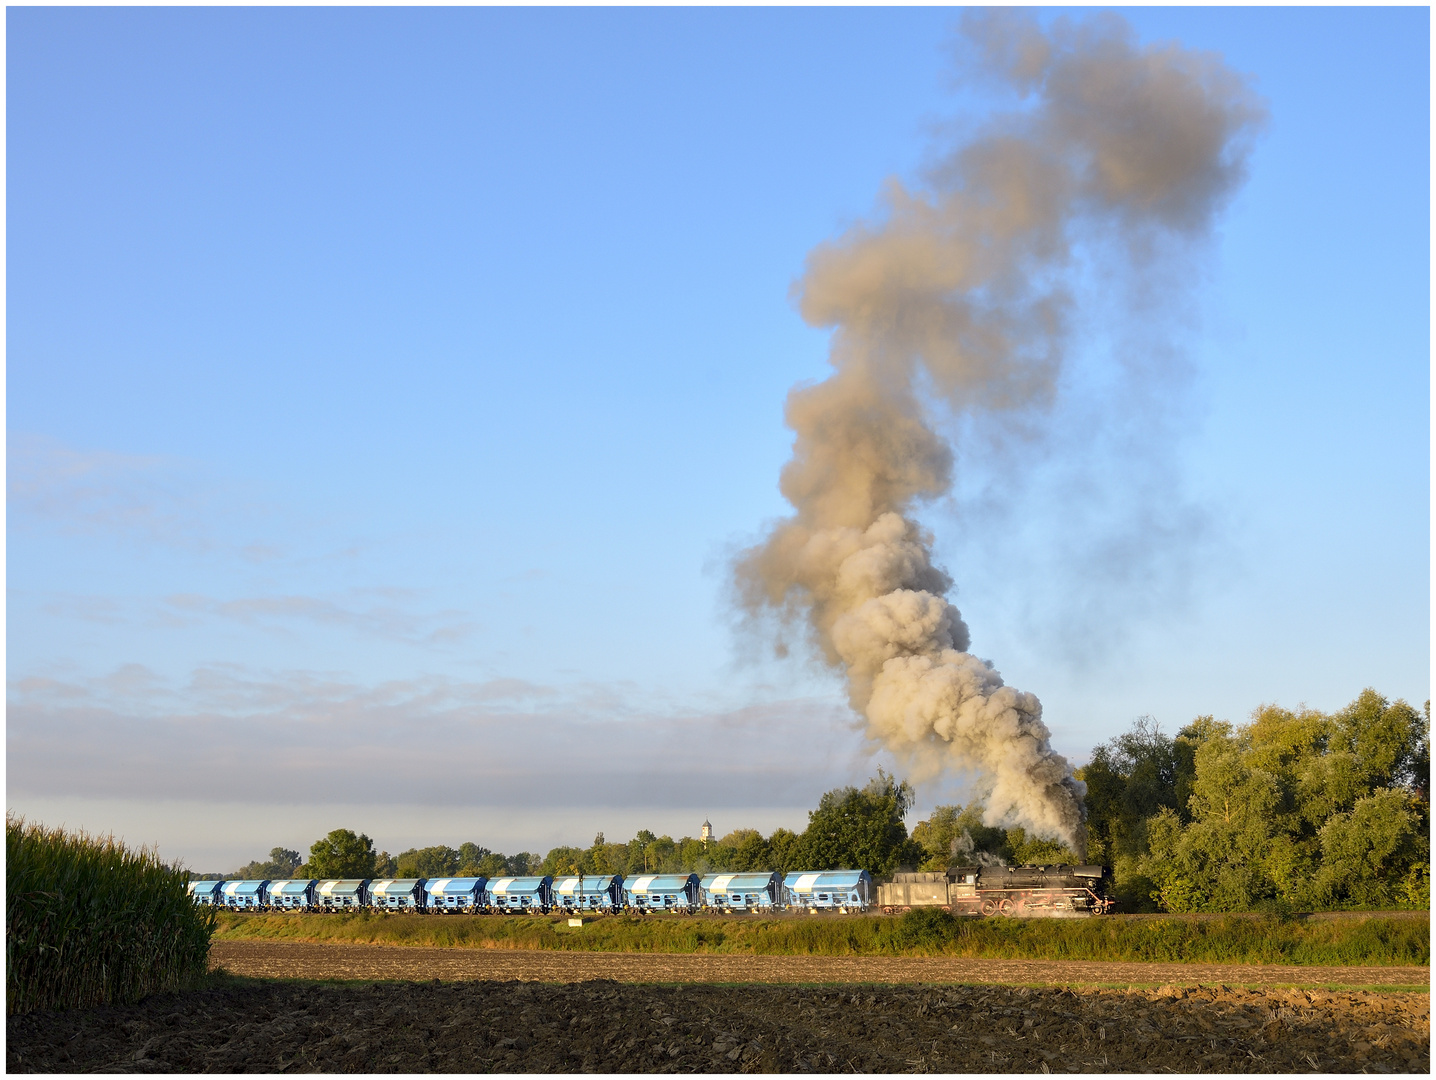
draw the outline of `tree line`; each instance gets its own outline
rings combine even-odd
[[[1097,749],[1081,774],[1087,785],[1089,857],[1113,868],[1115,885],[1126,910],[1207,911],[1430,908],[1430,701],[1420,711],[1368,689],[1349,705],[1333,713],[1265,706],[1241,726],[1201,716],[1169,737],[1148,719]]]
[[[507,856],[471,842],[411,849],[394,855],[375,850],[371,838],[342,828],[313,843],[307,860],[282,847],[230,875],[248,878],[410,877],[668,873],[865,868],[881,879],[901,869],[942,870],[954,865],[1094,862],[1109,867],[1120,910],[1173,912],[1429,907],[1429,701],[1422,712],[1367,689],[1347,707],[1332,714],[1265,706],[1241,726],[1201,716],[1169,737],[1149,718],[1141,718],[1125,733],[1097,747],[1078,775],[1087,785],[1086,858],[1054,841],[1028,835],[1020,826],[984,824],[984,803],[938,806],[909,833],[904,821],[913,803],[913,788],[882,770],[863,787],[841,787],[823,795],[803,831],[738,829],[716,840],[660,836],[642,829],[628,842],[608,842],[600,832],[591,845]]]

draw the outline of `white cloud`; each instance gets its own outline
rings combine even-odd
[[[214,799],[261,804],[359,804],[430,806],[439,815],[487,805],[571,815],[575,840],[592,827],[594,813],[644,807],[688,808],[693,814],[725,808],[736,822],[746,807],[810,809],[825,789],[864,778],[871,769],[867,748],[846,710],[833,700],[801,699],[700,714],[655,708],[637,693],[603,685],[543,686],[512,679],[468,683],[436,676],[363,685],[318,672],[259,673],[228,664],[197,668],[183,684],[171,683],[139,665],[128,665],[100,679],[19,679],[10,685],[7,777],[11,798]]]
[[[7,441],[7,488],[9,509],[19,524],[44,522],[68,532],[129,534],[154,542],[204,550],[214,545],[204,519],[217,493],[213,483],[204,481],[192,464],[164,456],[127,454],[104,450],[80,450],[43,435],[11,434]]]
[[[163,604],[166,609],[181,616],[202,616],[250,625],[280,626],[300,622],[339,627],[361,634],[419,645],[445,645],[463,642],[477,627],[462,611],[451,609],[435,612],[419,612],[393,601],[401,596],[406,599],[415,595],[409,590],[369,590],[350,590],[343,600],[301,595],[263,595],[223,600],[196,594],[175,594],[165,598]],[[389,602],[363,604],[361,597],[365,593],[385,598]]]

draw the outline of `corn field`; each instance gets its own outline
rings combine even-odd
[[[6,952],[8,1013],[134,1002],[148,995],[192,986],[205,976],[215,917],[213,909],[197,907],[187,894],[187,873],[162,863],[153,851],[132,852],[114,840],[47,828],[7,814],[7,853]]]

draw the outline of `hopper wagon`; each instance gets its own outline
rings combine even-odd
[[[789,895],[788,906],[795,908],[805,908],[814,913],[826,910],[836,910],[843,913],[866,911],[873,899],[872,877],[867,870],[832,870],[822,871],[793,872],[787,875],[783,884]]]
[[[426,907],[427,895],[425,888],[426,878],[414,879],[382,879],[371,882],[368,892],[368,902],[371,907],[377,910],[411,912],[423,911]]]
[[[200,881],[191,881],[188,885],[188,893],[196,904],[215,906],[221,904],[221,890],[224,883],[222,880],[204,880]]]
[[[556,908],[565,911],[617,911],[623,907],[625,896],[622,875],[576,875],[559,879],[553,886],[553,898]]]
[[[702,895],[697,874],[645,874],[626,881],[623,886],[629,908],[638,912],[668,911],[679,913],[693,913],[701,905]]]
[[[371,879],[331,879],[320,881],[317,885],[315,891],[317,909],[323,911],[340,911],[361,909],[366,906],[368,889]]]
[[[237,880],[224,882],[220,891],[220,904],[231,910],[241,910],[258,911],[266,908],[266,889],[270,881],[266,880]]]
[[[270,882],[267,889],[268,905],[271,910],[286,911],[308,911],[315,907],[316,888],[318,881],[314,879],[290,879]]]
[[[547,912],[553,906],[552,891],[552,876],[532,876],[506,877],[491,881],[488,890],[489,905],[492,909],[508,913]]]
[[[729,913],[760,911],[770,912],[783,905],[785,889],[777,874],[770,872],[708,874],[700,882],[704,906]]]
[[[482,910],[486,905],[486,877],[429,878],[425,886],[427,894],[425,909],[433,913],[471,913]]]

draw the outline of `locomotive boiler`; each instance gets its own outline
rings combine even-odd
[[[956,915],[1029,917],[1046,916],[1096,915],[1108,912],[1113,904],[1101,886],[1105,868],[1098,866],[1008,866],[951,867],[946,872],[896,873],[892,881],[879,886],[878,905],[884,913],[892,914],[922,907],[939,907]]]

